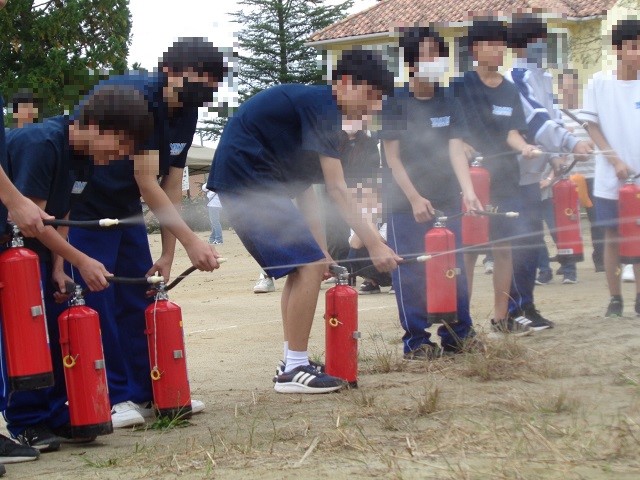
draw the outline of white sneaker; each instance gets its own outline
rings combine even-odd
[[[115,404],[112,408],[111,413],[112,423],[114,428],[123,428],[137,425],[141,425],[145,423],[145,420],[143,416],[139,411],[139,406],[130,401],[128,401]]]
[[[488,261],[484,262],[484,273],[488,275],[493,274],[494,270],[494,262],[492,261]]]
[[[254,293],[269,293],[275,291],[275,284],[273,278],[267,277],[263,274],[261,274],[259,279],[256,283],[253,289]]]
[[[144,403],[136,404],[137,409],[141,416],[145,418],[153,418],[155,415],[155,410],[151,401]],[[199,400],[192,399],[191,404],[192,413],[194,414],[202,412],[205,408],[205,403]]]
[[[631,283],[635,282],[635,277],[633,267],[633,265],[629,264],[625,265],[624,266],[622,272],[622,281],[626,283]]]

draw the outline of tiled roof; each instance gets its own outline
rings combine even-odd
[[[616,3],[617,0],[461,0],[383,0],[368,9],[350,16],[313,34],[309,40],[313,42],[387,32],[396,25],[435,22],[460,22],[478,14],[493,12],[502,12],[507,14],[517,11],[529,11],[533,9],[562,14],[572,17],[585,17],[602,14]]]

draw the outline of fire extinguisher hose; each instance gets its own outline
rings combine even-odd
[[[123,223],[118,219],[114,219],[104,218],[104,219],[84,221],[71,220],[61,219],[57,219],[43,220],[44,225],[48,226],[57,227],[68,227],[91,228],[103,228],[117,226]]]

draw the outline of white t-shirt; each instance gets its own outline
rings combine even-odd
[[[218,194],[209,190],[206,188],[206,184],[202,184],[202,191],[205,192],[208,200],[207,207],[220,208],[222,208],[220,200]]]
[[[640,125],[640,80],[627,81],[617,80],[615,73],[598,72],[590,79],[584,94],[583,110],[579,119],[599,124],[601,130],[609,144],[619,157],[636,173],[640,173],[640,133],[638,129]],[[594,186],[594,196],[607,199],[617,200],[619,195],[619,189],[624,183],[617,178],[614,168],[601,153],[596,158]]]

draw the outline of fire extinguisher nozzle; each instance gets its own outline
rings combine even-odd
[[[519,212],[505,212],[505,216],[508,218],[515,218],[519,217]]]
[[[430,255],[420,255],[422,256],[418,256],[416,259],[417,262],[423,263],[431,259],[433,257]]]
[[[116,226],[119,224],[119,220],[117,219],[103,218],[105,219],[100,219],[98,223],[100,227],[107,227]]]

